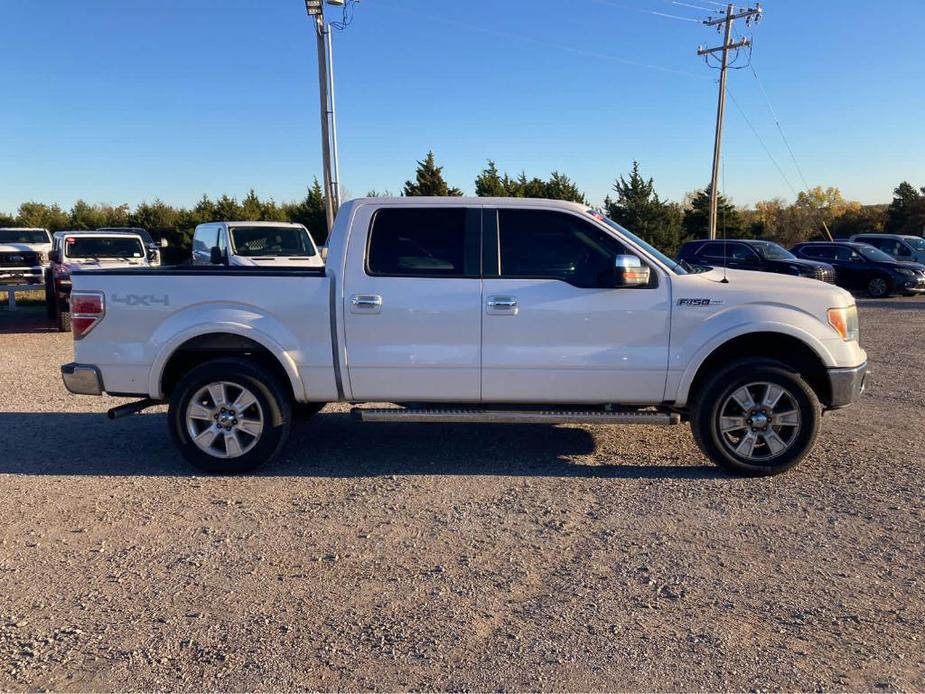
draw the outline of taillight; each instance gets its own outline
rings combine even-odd
[[[103,293],[82,293],[71,293],[70,301],[71,317],[71,326],[74,339],[80,339],[90,331],[95,325],[101,321],[105,314],[105,303]]]

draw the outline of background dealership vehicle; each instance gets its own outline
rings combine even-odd
[[[161,248],[166,246],[166,238],[157,243],[146,229],[139,227],[103,227],[96,230],[97,232],[108,233],[114,233],[133,234],[141,237],[147,250],[147,254],[148,264],[152,266],[159,266],[161,263]]]
[[[838,285],[846,288],[865,291],[872,297],[877,298],[885,297],[893,293],[916,294],[925,292],[925,266],[915,263],[898,261],[878,249],[863,243],[841,242],[806,242],[798,245],[791,249],[794,254],[800,257],[827,262],[835,267]]]
[[[779,273],[811,278],[830,283],[835,283],[835,272],[832,266],[826,263],[798,258],[778,244],[769,241],[750,239],[729,239],[725,240],[699,240],[684,242],[678,255],[678,260],[693,265],[712,267],[727,267],[737,269]]]
[[[136,395],[146,399],[110,411],[114,417],[168,400],[170,429],[181,452],[195,464],[214,472],[242,472],[274,457],[287,440],[294,407],[317,408],[326,401],[398,403],[398,408],[353,410],[362,421],[676,424],[688,418],[699,446],[716,464],[745,475],[775,474],[794,466],[814,444],[823,408],[844,407],[860,395],[867,369],[866,355],[858,342],[857,307],[847,291],[812,280],[733,270],[692,273],[597,212],[575,203],[539,200],[440,198],[373,199],[347,202],[336,217],[325,268],[292,269],[187,267],[78,273],[72,298],[76,361],[61,368],[66,386],[74,393]]]
[[[43,281],[44,268],[48,266],[48,254],[51,249],[51,236],[47,230],[40,228],[10,228],[0,228],[0,284],[37,284]]]
[[[874,246],[897,260],[925,263],[925,241],[922,237],[910,235],[868,233],[851,236],[850,241],[864,243]]]
[[[62,231],[54,234],[49,267],[45,276],[46,309],[50,318],[55,321],[61,331],[71,330],[70,296],[72,284],[72,272],[91,269],[135,268],[148,267],[150,262],[143,238],[139,235],[119,231],[115,232]]]
[[[322,267],[324,262],[308,230],[302,224],[275,222],[237,222],[229,221],[203,224],[196,227],[193,240],[192,261],[194,265],[222,265],[236,267]]]

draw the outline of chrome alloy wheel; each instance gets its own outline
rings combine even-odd
[[[740,387],[727,397],[719,411],[719,432],[723,443],[731,453],[742,459],[755,462],[765,462],[776,458],[790,449],[797,439],[801,425],[801,411],[796,399],[791,392],[777,384],[765,382],[755,382]]]
[[[216,458],[236,458],[249,452],[258,442],[263,432],[265,423],[263,411],[256,397],[246,388],[232,382],[215,382],[202,387],[189,402],[186,413],[186,424],[191,439],[200,450]]]

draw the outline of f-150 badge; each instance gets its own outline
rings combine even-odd
[[[721,305],[725,302],[721,300],[706,298],[682,298],[677,301],[677,306],[700,307]]]

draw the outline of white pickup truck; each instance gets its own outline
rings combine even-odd
[[[353,200],[342,207],[331,235],[326,267],[309,269],[191,267],[90,271],[75,275],[71,301],[76,361],[62,367],[64,382],[72,393],[144,397],[141,401],[110,410],[111,418],[169,401],[169,426],[179,450],[195,465],[216,473],[241,473],[273,458],[286,443],[294,413],[316,411],[331,400],[355,403],[354,415],[362,421],[627,424],[672,425],[689,420],[697,443],[708,457],[728,471],[746,475],[776,474],[796,465],[816,440],[822,410],[847,406],[863,392],[868,360],[858,341],[857,309],[850,293],[816,280],[745,271],[690,273],[642,240],[585,205],[544,200],[440,198],[372,199]]]

